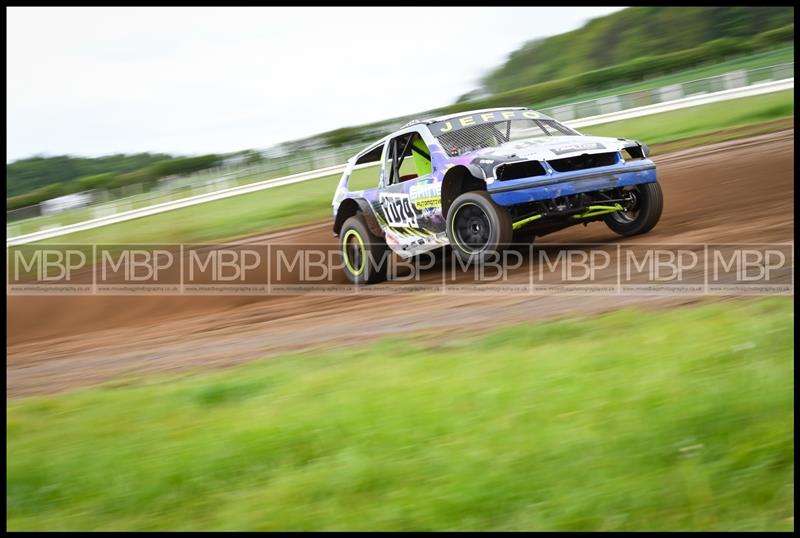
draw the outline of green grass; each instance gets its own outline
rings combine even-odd
[[[533,109],[547,108],[564,104],[574,103],[609,96],[614,96],[632,92],[659,88],[664,86],[712,77],[739,70],[747,70],[771,66],[786,63],[792,63],[794,59],[794,46],[782,48],[732,59],[728,61],[707,65],[670,74],[651,78],[638,82],[594,92],[564,96],[531,105]]]
[[[60,237],[44,242],[52,243],[205,242],[232,238],[316,221],[331,216],[331,201],[339,176],[330,176],[325,178],[234,197]],[[589,127],[581,130],[586,134],[627,137],[643,140],[650,144],[679,140],[694,136],[707,135],[726,128],[757,124],[776,119],[794,116],[793,92],[789,90],[731,101],[711,104],[639,118]],[[377,184],[377,174],[374,169],[363,169],[354,176],[351,189],[365,188]],[[704,144],[715,141],[712,135],[703,139]]]
[[[179,209],[133,220],[75,233],[45,241],[51,243],[98,243],[205,242],[317,221],[332,215],[331,200],[339,179],[338,175],[233,197]]]
[[[580,132],[600,136],[620,136],[642,140],[650,144],[664,143],[706,134],[717,130],[755,124],[794,115],[794,100],[793,89],[768,94],[715,103],[595,126],[586,127]]]
[[[485,530],[631,530],[793,530],[793,298],[772,299],[720,302],[657,312],[621,311],[597,317],[511,327],[479,337],[443,343],[440,337],[389,339],[367,346],[257,361],[225,370],[177,378],[147,379],[49,396],[7,402],[7,526],[9,530],[191,530]]]

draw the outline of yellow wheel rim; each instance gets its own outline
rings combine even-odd
[[[358,232],[354,229],[349,229],[345,234],[343,238],[343,244],[342,251],[345,264],[348,269],[353,275],[358,276],[363,272],[366,262],[365,249],[363,241]],[[358,243],[361,254],[360,259],[360,263],[358,269],[354,268],[349,257],[347,246],[348,241],[350,237],[355,237]]]

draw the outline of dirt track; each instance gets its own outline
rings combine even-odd
[[[14,297],[8,297],[7,395],[12,397],[57,391],[131,375],[229,365],[289,350],[350,345],[378,336],[413,331],[433,337],[445,330],[449,335],[473,333],[482,328],[567,314],[585,314],[635,304],[650,308],[696,301],[696,298],[495,296],[409,295],[374,297],[302,296],[253,297]],[[793,242],[794,178],[793,129],[777,133],[673,153],[655,158],[666,202],[662,220],[650,234],[622,241],[626,244],[700,242]],[[620,240],[600,222],[577,227],[542,238],[538,243],[589,242],[613,243]],[[279,243],[335,243],[327,223],[255,238]],[[528,267],[519,270],[519,279],[525,281]]]

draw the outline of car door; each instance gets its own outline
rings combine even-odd
[[[411,131],[387,140],[384,150],[379,197],[381,215],[391,228],[419,237],[425,237],[437,231],[430,218],[440,206],[439,191],[433,184],[433,177],[429,154],[426,145],[417,131]]]

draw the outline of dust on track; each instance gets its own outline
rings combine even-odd
[[[153,296],[7,297],[7,395],[13,397],[54,392],[124,377],[208,367],[222,367],[294,350],[348,346],[382,336],[414,333],[416,338],[434,338],[443,333],[455,337],[509,323],[521,323],[557,316],[590,314],[633,305],[648,308],[659,308],[698,301],[693,297],[660,298],[636,297],[516,296],[404,295],[378,296]],[[794,131],[790,130],[691,149],[655,157],[666,202],[661,222],[647,235],[621,240],[600,222],[570,229],[539,239],[536,243],[619,243],[626,244],[729,242],[793,242],[794,178]],[[337,245],[328,221],[290,230],[253,236],[236,243],[310,244]],[[528,266],[516,271],[516,279],[527,278]]]

